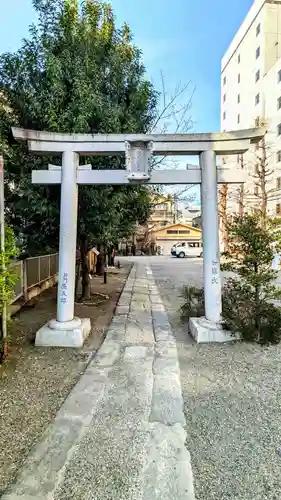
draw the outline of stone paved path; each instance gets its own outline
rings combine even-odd
[[[26,464],[19,473],[18,480],[3,496],[3,500],[145,500],[194,500],[193,481],[189,453],[185,446],[186,437],[178,362],[177,348],[164,307],[150,269],[144,265],[136,264],[132,270],[120,299],[115,315],[103,345],[61,408],[52,425],[45,431],[40,442],[31,452]]]

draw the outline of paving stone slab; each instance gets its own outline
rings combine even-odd
[[[157,329],[159,330],[154,330],[154,332],[155,338],[157,343],[161,342],[172,343],[174,342],[174,338],[171,332],[168,332],[162,329]]]
[[[151,438],[149,444],[148,458],[144,472],[144,483],[143,500],[195,500],[190,455],[185,446],[186,434],[181,425],[177,424],[173,426],[169,427],[159,423],[151,424]]]
[[[81,421],[77,420],[61,420],[56,420],[44,433],[40,442],[33,450],[30,455],[18,478],[17,483],[10,488],[2,497],[3,500],[27,500],[27,498],[46,500],[50,499],[57,484],[60,474],[64,467],[66,462],[74,448],[75,443],[77,443],[85,428]]]
[[[170,373],[168,376],[164,374],[160,375],[156,373],[154,377],[154,383],[152,405],[150,417],[150,421],[154,422],[159,422],[168,425],[172,425],[179,423],[184,426],[185,424],[185,420],[183,412],[183,402],[179,377],[177,373]]]
[[[115,342],[120,344],[125,342],[125,335],[126,321],[123,320],[122,322],[117,325],[117,323],[115,326],[111,326],[107,332],[106,336],[106,340],[109,341]]]
[[[114,316],[112,320],[110,328],[114,327],[115,325],[124,324],[124,323],[128,317],[128,313],[127,315],[124,315]]]
[[[138,360],[147,358],[148,354],[148,347],[144,346],[130,346],[125,348],[124,356],[123,358],[124,362],[134,362],[135,358],[136,359]],[[150,356],[153,357],[153,352],[154,351],[150,350]]]
[[[144,311],[130,311],[129,315],[128,316],[128,322],[132,322],[139,325],[148,324],[149,324],[152,326],[153,323],[151,315],[151,312],[142,310]]]
[[[116,361],[116,360],[120,358],[121,350],[121,346],[119,342],[107,339],[106,338],[98,352],[96,356],[89,365],[95,367],[104,366],[112,366]]]
[[[154,319],[156,322],[161,321],[161,317],[162,319],[163,315],[166,315],[165,308],[163,304],[154,304],[152,310],[153,321]]]
[[[169,342],[165,341],[160,341],[156,343],[155,350],[155,357],[162,357],[165,359],[169,359],[170,357],[174,357],[178,358],[178,354],[176,342],[174,338],[172,338]]]
[[[160,294],[150,294],[150,301],[154,306],[154,304],[158,304],[163,305],[163,302],[159,295]]]
[[[169,376],[171,373],[178,374],[179,372],[179,366],[178,357],[176,353],[175,355],[167,357],[156,357],[154,361],[153,370],[154,374],[157,375]]]
[[[118,315],[127,315],[129,313],[130,307],[129,305],[118,305],[115,311],[115,314]]]
[[[90,372],[86,372],[88,373],[83,375],[66,400],[58,412],[56,418],[63,421],[67,419],[81,419],[84,425],[89,423],[100,401],[104,394],[104,390],[107,378],[107,374],[94,374]]]
[[[125,344],[128,345],[130,344],[133,345],[143,344],[148,345],[154,345],[155,340],[152,325],[146,324],[141,325],[128,321],[126,328],[125,337]]]
[[[128,427],[119,427],[115,425],[113,433],[111,425],[104,425],[103,421],[97,420],[91,432],[87,434],[66,470],[64,481],[55,495],[54,500],[142,500],[143,480],[142,472],[147,459],[147,452],[150,436],[149,428],[144,425],[135,425]]]

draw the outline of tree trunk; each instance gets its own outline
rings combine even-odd
[[[81,258],[79,258],[79,259],[76,263],[76,269],[75,286],[75,297],[77,297],[79,281],[80,281],[81,269]]]
[[[239,190],[239,201],[238,199],[239,207],[239,216],[241,216],[241,218],[244,214],[244,184],[241,184]]]
[[[257,284],[255,287],[255,327],[258,332],[259,332],[258,338],[260,341],[260,308],[259,304],[260,300],[260,288]],[[254,264],[254,271],[256,275],[258,272],[258,264],[256,261]]]
[[[220,207],[219,213],[220,211],[221,227],[222,236],[225,252],[228,248],[228,243],[227,222],[227,204],[228,190],[228,186],[227,184],[223,184],[220,190],[220,199],[219,203]]]
[[[115,246],[113,245],[110,250],[109,261],[110,264],[108,264],[112,267],[115,267],[115,254],[116,256],[115,250]],[[132,246],[133,248],[133,245]]]
[[[103,276],[104,272],[105,262],[105,252],[104,245],[99,245],[98,248],[99,254],[97,258],[96,272],[98,276]]]
[[[261,170],[260,184],[261,186],[261,219],[262,227],[266,226],[267,215],[267,211],[268,199],[266,185],[266,164],[267,160],[266,155],[266,150],[265,139],[263,138],[261,142],[262,151]]]
[[[89,274],[88,255],[88,243],[87,238],[84,236],[80,238],[81,265],[82,269],[82,298],[85,299],[89,299],[91,294],[91,290]]]
[[[238,197],[239,211],[239,216],[241,216],[241,218],[244,214],[244,198],[245,190],[244,183],[243,183],[240,185]],[[239,161],[240,163],[241,169],[244,169],[244,156],[242,153],[239,157]]]

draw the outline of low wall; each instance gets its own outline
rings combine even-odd
[[[8,309],[9,313],[10,317],[11,316],[15,314],[32,299],[35,298],[48,289],[53,287],[57,284],[58,280],[58,274],[55,275],[28,289],[26,293],[26,297],[25,299],[21,298],[14,303],[10,305]]]

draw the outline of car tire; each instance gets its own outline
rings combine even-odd
[[[185,258],[185,253],[184,252],[180,252],[178,256],[180,258]]]

